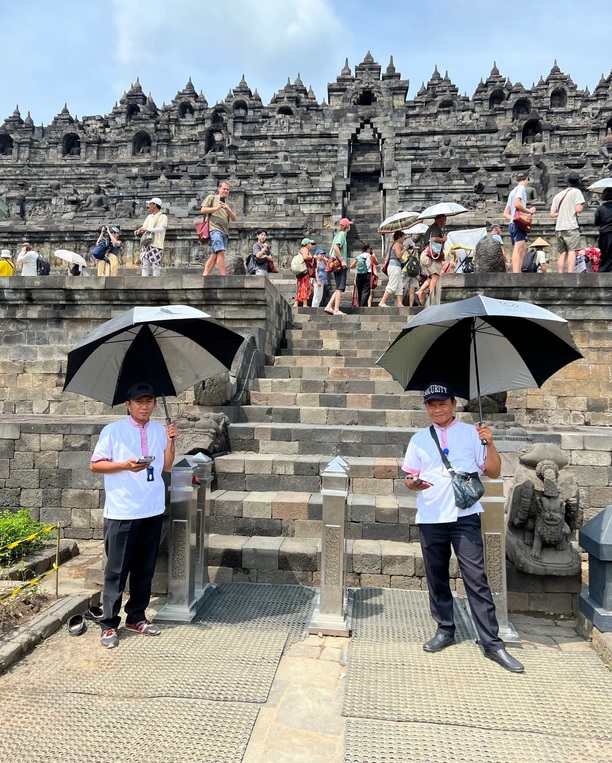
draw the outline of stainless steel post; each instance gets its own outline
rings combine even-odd
[[[197,493],[196,540],[195,585],[195,595],[198,600],[215,588],[215,585],[210,583],[208,575],[208,559],[210,504],[211,485],[213,478],[213,459],[203,454],[199,453],[189,457],[194,466],[194,475],[200,484]]]
[[[349,465],[338,456],[330,462],[322,474],[322,489],[323,505],[321,551],[321,583],[319,592],[315,600],[313,615],[309,627],[309,633],[329,635],[346,636],[350,635],[350,625],[348,619],[348,593],[346,587],[346,541],[345,532],[347,517],[347,501],[349,485]]]
[[[169,621],[192,622],[197,610],[197,599],[195,589],[196,573],[196,563],[198,554],[197,541],[197,501],[199,489],[199,482],[194,480],[196,470],[192,457],[184,457],[176,462],[171,471],[169,493],[170,513],[168,539],[168,586],[167,603],[156,616],[157,621]]]
[[[495,605],[500,638],[508,644],[520,644],[521,641],[515,629],[508,619],[508,604],[506,570],[506,540],[503,483],[502,479],[491,479],[483,476],[482,480],[485,487],[485,493],[480,502],[485,512],[481,516],[481,530],[484,548],[485,569]]]

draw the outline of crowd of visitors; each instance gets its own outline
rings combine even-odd
[[[439,214],[424,233],[411,237],[397,230],[379,260],[368,243],[361,243],[362,251],[355,256],[348,252],[347,236],[354,222],[345,217],[341,219],[328,251],[318,247],[313,239],[305,237],[298,248],[305,267],[298,273],[294,305],[320,307],[330,314],[342,316],[341,305],[350,273],[354,271],[352,307],[372,306],[379,279],[379,266],[387,278],[378,306],[385,307],[393,297],[398,305],[423,305],[443,274],[479,272],[489,269],[479,265],[478,248],[447,246],[447,216]],[[550,215],[555,221],[555,243],[558,272],[612,271],[612,187],[603,190],[601,206],[595,212],[594,225],[600,230],[596,248],[581,246],[579,219],[585,205],[580,176],[574,171],[566,176],[566,188],[556,194],[551,202]],[[529,173],[519,172],[505,208],[511,254],[506,254],[500,223],[492,223],[481,240],[498,243],[497,271],[547,273],[549,243],[540,237],[529,243],[529,236],[536,208],[530,205]],[[230,184],[222,180],[215,192],[204,197],[200,210],[208,222],[210,252],[202,274],[207,277],[216,268],[219,275],[226,275],[225,257],[229,243],[230,224],[238,219],[228,202]],[[142,276],[160,276],[168,219],[159,196],[147,201],[149,213],[134,234],[138,239]],[[116,276],[119,272],[123,247],[120,226],[104,225],[99,230],[92,252],[96,260],[97,276]],[[15,262],[9,249],[0,250],[0,276],[22,275],[33,276],[48,274],[50,266],[28,241],[20,245]],[[255,243],[245,263],[247,274],[261,276],[278,272],[267,229],[257,230]],[[67,275],[89,275],[82,263],[69,263]]]

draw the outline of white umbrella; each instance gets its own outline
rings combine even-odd
[[[440,202],[442,203],[435,204],[427,208],[417,216],[419,220],[430,218],[434,218],[440,215],[444,215],[448,217],[468,212],[468,209],[459,204],[451,202]]]
[[[68,250],[64,250],[60,249],[54,251],[54,256],[69,263],[74,264],[78,264],[82,266],[86,266],[87,262],[85,258],[79,254]]]
[[[382,234],[389,233],[393,233],[399,230],[402,230],[411,224],[419,217],[419,213],[414,211],[400,211],[384,220],[379,227],[378,233]]]
[[[612,178],[604,178],[594,183],[587,188],[588,191],[601,194],[607,188],[612,186]]]
[[[429,227],[426,223],[418,222],[414,223],[407,228],[403,229],[403,232],[408,235],[415,235],[425,233]]]

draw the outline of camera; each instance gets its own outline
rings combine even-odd
[[[227,197],[220,197],[220,202],[222,203],[226,203]]]

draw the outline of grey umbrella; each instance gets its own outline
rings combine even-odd
[[[131,385],[142,380],[150,383],[163,400],[167,419],[169,419],[165,395],[176,395],[200,381],[228,370],[243,339],[241,335],[222,325],[205,313],[190,306],[170,305],[157,307],[136,307],[101,325],[82,340],[69,352],[64,390],[79,393],[113,406],[127,400],[127,392]]]
[[[485,296],[476,296],[462,301],[428,307],[411,320],[376,363],[387,370],[407,391],[425,389],[433,380],[445,381],[452,386],[458,396],[467,399],[478,398],[482,421],[481,395],[540,386],[559,369],[582,356],[574,344],[566,320],[543,308],[529,303],[493,299]]]

